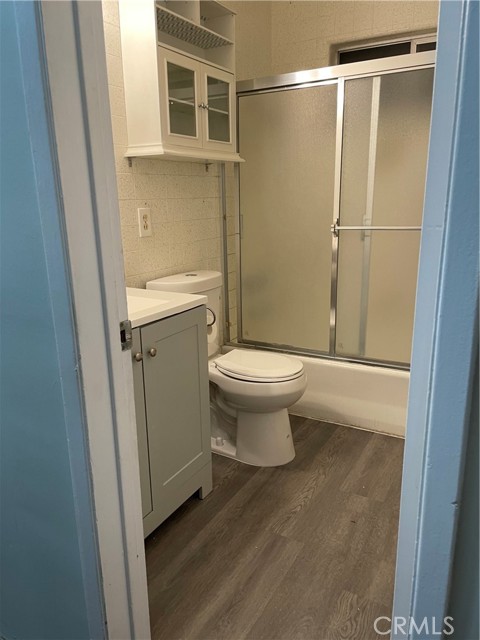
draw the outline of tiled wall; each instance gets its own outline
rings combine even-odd
[[[218,164],[208,165],[197,163],[135,158],[130,163],[124,158],[127,142],[127,137],[118,6],[117,0],[105,0],[103,4],[104,28],[112,122],[126,282],[127,286],[144,287],[147,280],[187,270],[203,269],[222,270],[222,225],[220,195],[220,168]],[[138,232],[137,207],[150,207],[154,234],[150,237],[140,238]],[[234,234],[232,186],[233,167],[227,164],[229,195],[227,199],[228,209],[229,247],[232,251]],[[231,276],[233,290],[231,299],[235,301],[234,280]],[[234,260],[230,260],[232,271]]]
[[[436,29],[438,14],[438,2],[434,0],[378,0],[374,2],[362,0],[317,1],[313,0],[274,0],[270,2],[245,0],[238,0],[228,3],[237,13],[236,27],[237,57],[237,76],[239,80],[278,74],[330,65],[330,48],[332,44],[412,32],[423,32]]]

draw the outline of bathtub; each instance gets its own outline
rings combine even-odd
[[[301,400],[288,409],[292,414],[345,425],[399,437],[405,437],[409,378],[410,372],[382,367],[295,355],[291,356],[299,359],[303,362],[307,376],[307,388]],[[233,347],[224,347],[225,352]]]
[[[404,438],[407,412],[409,372],[382,367],[309,357],[300,357],[307,374],[307,389],[301,400],[289,409],[292,414],[333,422]]]

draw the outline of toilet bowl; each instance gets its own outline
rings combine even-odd
[[[298,401],[306,389],[306,377],[301,360],[281,354],[267,353],[253,349],[234,349],[220,356],[219,325],[222,275],[217,271],[195,271],[157,279],[147,283],[147,289],[200,293],[207,296],[208,343],[211,420],[211,444],[213,452],[256,466],[278,466],[290,462],[295,456],[288,411],[288,407]]]
[[[299,400],[306,388],[306,378],[302,363],[294,359],[279,355],[247,350],[234,349],[227,354],[211,360],[209,364],[209,377],[211,386],[212,440],[212,451],[252,465],[261,466],[276,466],[288,463],[295,457],[295,453],[287,407]]]

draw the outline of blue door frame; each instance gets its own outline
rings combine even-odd
[[[430,145],[417,296],[404,467],[393,617],[408,624],[392,630],[393,638],[439,638],[438,631],[447,615],[458,514],[461,507],[465,450],[471,413],[473,378],[478,348],[479,162],[479,3],[473,0],[441,1]],[[418,628],[426,617],[430,623],[420,633],[408,622],[414,620]],[[432,618],[436,618],[436,626],[433,630]]]

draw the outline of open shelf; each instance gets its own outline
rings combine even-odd
[[[233,41],[207,28],[195,23],[188,19],[158,4],[156,8],[157,16],[157,28],[159,32],[164,33],[179,40],[203,49],[210,49],[229,45],[233,45]]]

